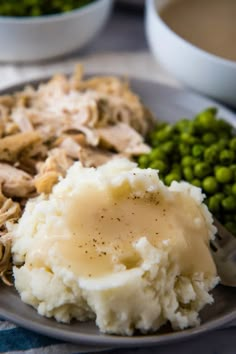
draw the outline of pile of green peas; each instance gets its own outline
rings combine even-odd
[[[95,0],[49,0],[51,1],[45,0],[12,0],[8,1],[4,0],[0,0],[0,15],[3,16],[37,16],[54,14],[66,12],[70,11],[74,9],[79,8],[88,4]]]
[[[218,220],[229,230],[236,235],[236,138],[232,126],[224,120],[217,117],[217,109],[213,108],[208,108],[199,114],[191,120],[187,119],[182,119],[174,124],[163,122],[158,123],[148,138],[148,143],[152,148],[150,153],[142,155],[138,158],[138,163],[141,168],[146,168],[150,167],[159,170],[159,175],[161,179],[166,185],[170,185],[172,181],[179,181],[184,180],[196,186],[201,188],[206,196],[205,201],[209,209]]]

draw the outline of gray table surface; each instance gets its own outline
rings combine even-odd
[[[105,28],[100,36],[92,43],[87,47],[81,50],[79,53],[82,56],[87,56],[91,54],[94,54],[110,52],[116,52],[120,53],[129,51],[131,52],[135,52],[148,50],[148,45],[145,37],[144,26],[144,10],[140,8],[136,9],[137,8],[131,6],[127,8],[124,6],[119,6],[115,5],[114,8],[113,13]],[[79,52],[75,52],[74,55],[76,58]],[[73,58],[73,53],[68,56]]]

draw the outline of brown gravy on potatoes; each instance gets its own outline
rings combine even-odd
[[[174,32],[194,45],[208,52],[232,61],[236,61],[236,0],[173,0],[161,9],[160,14],[161,17],[164,21]]]

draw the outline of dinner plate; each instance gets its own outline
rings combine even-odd
[[[93,321],[79,322],[75,321],[70,324],[59,323],[54,320],[43,317],[37,314],[36,310],[22,302],[14,287],[8,287],[2,284],[0,286],[0,316],[30,330],[49,336],[63,340],[81,344],[87,344],[96,346],[119,347],[137,347],[159,345],[189,338],[225,325],[231,321],[236,320],[236,289],[218,285],[213,292],[215,300],[214,304],[206,306],[200,313],[201,321],[201,325],[197,327],[175,332],[168,326],[164,326],[161,330],[156,333],[145,335],[137,334],[131,337],[101,334]],[[217,103],[190,91],[183,89],[179,89],[167,86],[160,83],[134,79],[130,79],[131,86],[141,97],[145,105],[149,107],[159,119],[174,122],[183,117],[192,117],[200,111],[210,106],[218,107],[220,116],[236,126],[236,116],[229,110]],[[1,94],[14,92],[29,83],[29,82],[14,86],[0,92]],[[40,81],[30,83],[35,85]]]

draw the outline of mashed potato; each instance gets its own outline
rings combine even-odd
[[[209,292],[218,282],[215,266],[208,248],[209,239],[214,237],[215,230],[210,213],[202,202],[203,196],[199,189],[188,184],[175,182],[168,188],[159,180],[157,170],[137,168],[136,164],[124,159],[117,159],[97,168],[83,168],[78,161],[68,171],[67,176],[58,183],[49,197],[39,197],[28,202],[18,225],[12,225],[15,286],[19,292],[23,301],[35,307],[39,314],[49,317],[54,317],[59,321],[68,322],[73,318],[84,320],[95,318],[100,331],[131,336],[136,328],[144,333],[156,330],[169,320],[174,329],[181,329],[199,324],[199,312],[204,305],[212,303],[213,299]]]

